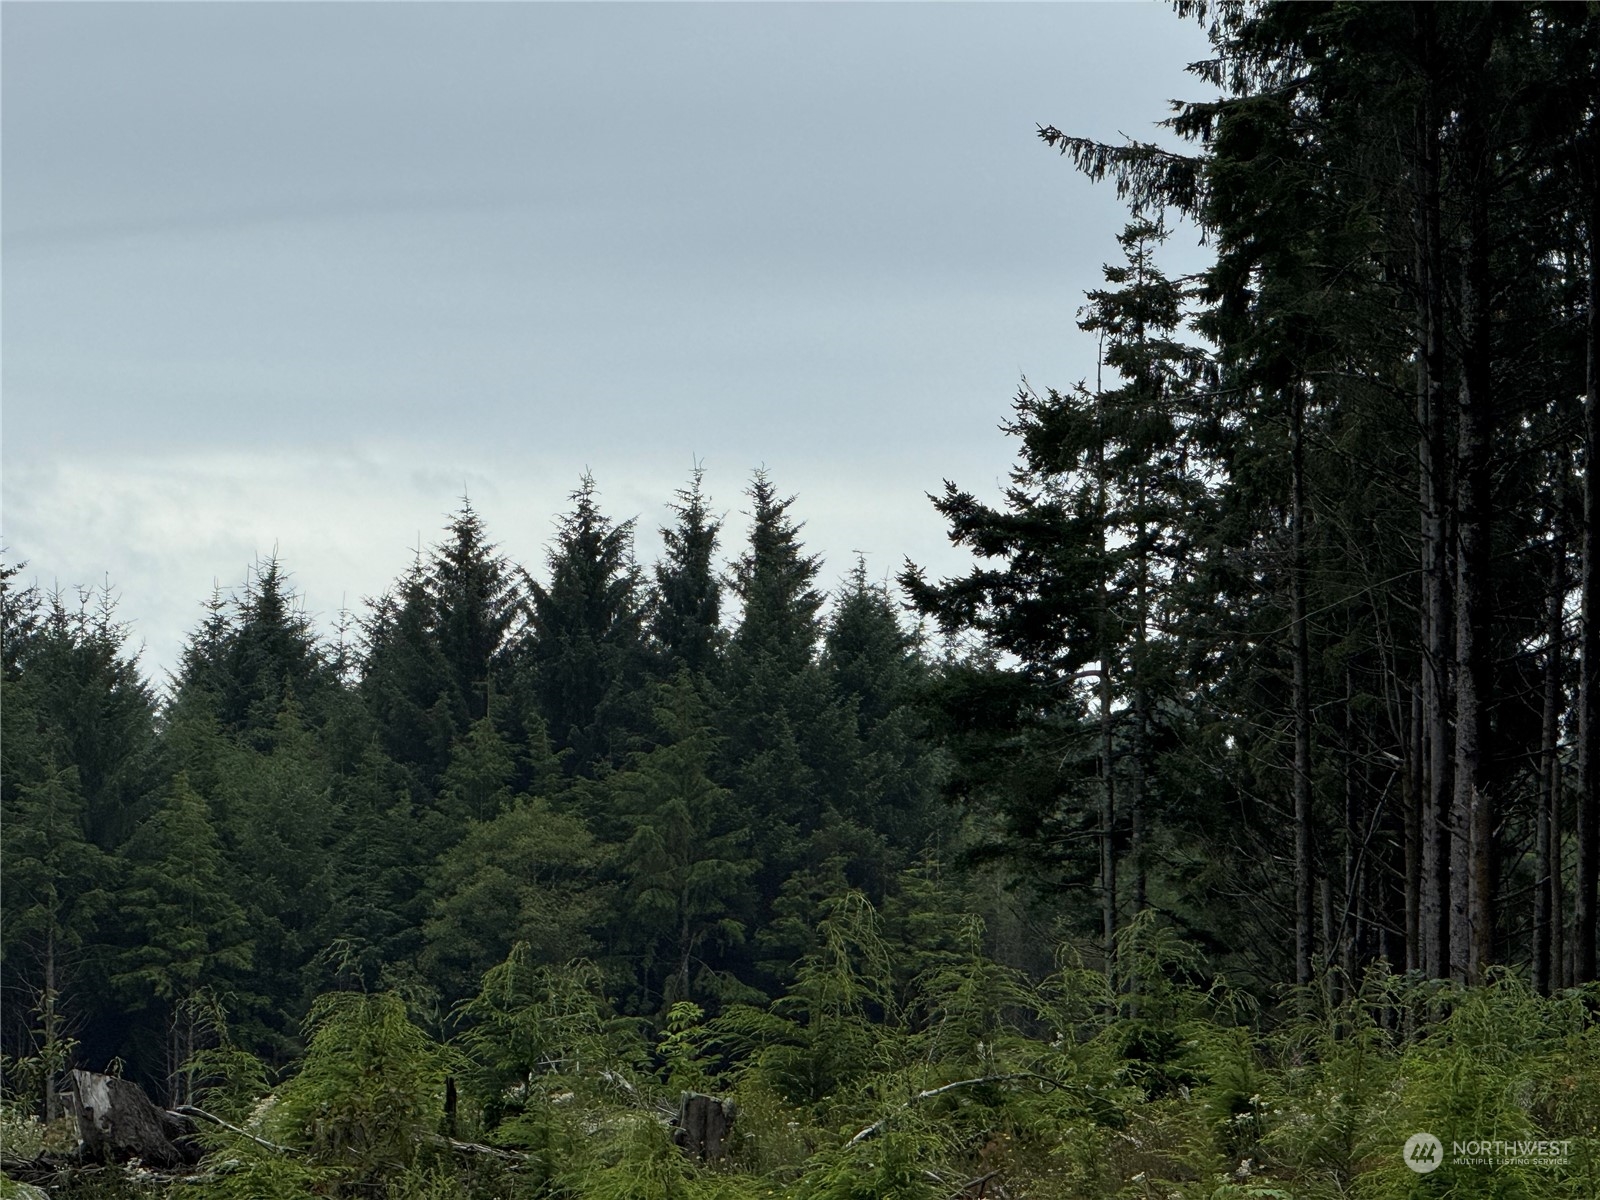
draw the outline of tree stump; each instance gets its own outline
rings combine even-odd
[[[674,1123],[673,1141],[688,1155],[703,1163],[716,1163],[726,1156],[725,1142],[731,1132],[737,1110],[736,1102],[698,1093],[686,1092],[681,1097]]]
[[[167,1169],[197,1162],[198,1152],[192,1143],[183,1145],[179,1140],[194,1132],[193,1122],[174,1114],[169,1114],[152,1103],[137,1084],[123,1079],[82,1070],[71,1071],[66,1096],[77,1121],[83,1156],[89,1161],[122,1163],[136,1158],[146,1165]]]

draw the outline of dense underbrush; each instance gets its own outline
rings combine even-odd
[[[1600,1197],[1600,990],[1541,997],[1511,972],[1471,989],[1374,971],[1356,982],[1330,975],[1263,1012],[1152,920],[1124,932],[1115,981],[1063,950],[1050,977],[1031,981],[985,957],[976,922],[910,981],[897,981],[870,905],[850,896],[835,904],[787,993],[768,1005],[733,1005],[710,1017],[692,1002],[674,1004],[657,1024],[616,1017],[592,967],[540,964],[519,946],[439,1028],[400,992],[336,992],[321,997],[308,1020],[308,1052],[293,1074],[276,1081],[225,1039],[192,1064],[206,1082],[204,1106],[236,1129],[212,1127],[201,1175],[162,1186],[174,1200],[339,1197],[418,1199],[564,1197],[598,1200],[942,1200],[959,1197],[1203,1200],[1441,1197],[1558,1200]],[[738,1103],[728,1154],[700,1164],[673,1144],[671,1118],[683,1092],[713,1093]],[[1440,1139],[1439,1162],[1406,1162],[1401,1149],[1418,1132]],[[96,1178],[67,1189],[74,1195],[130,1194],[130,1181]]]

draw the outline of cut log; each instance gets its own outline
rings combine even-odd
[[[687,1091],[681,1096],[674,1122],[673,1140],[687,1155],[707,1164],[719,1162],[727,1155],[725,1144],[731,1131],[737,1112],[736,1102]]]
[[[136,1159],[150,1167],[169,1168],[191,1164],[199,1160],[201,1150],[188,1138],[194,1131],[193,1122],[177,1114],[167,1113],[151,1102],[135,1082],[82,1070],[72,1070],[66,1094],[77,1123],[83,1158],[88,1161],[121,1163]]]

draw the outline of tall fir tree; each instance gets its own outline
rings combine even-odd
[[[739,820],[727,789],[718,786],[709,776],[716,739],[707,707],[687,666],[673,680],[653,687],[657,744],[611,780],[612,812],[632,829],[617,853],[622,885],[618,908],[618,943],[636,961],[646,1008],[666,1008],[679,1000],[717,1000],[740,992],[732,983],[730,953],[745,946],[752,903],[753,831]]]
[[[426,582],[434,640],[450,672],[458,704],[469,722],[482,719],[489,714],[492,683],[498,658],[514,628],[521,602],[512,568],[489,541],[481,519],[466,498],[447,530],[446,539],[436,548],[427,570]]]
[[[592,476],[585,474],[572,497],[574,508],[559,520],[555,543],[548,555],[549,583],[528,580],[532,625],[518,652],[519,665],[545,723],[551,743],[570,774],[589,776],[626,755],[643,721],[636,694],[644,675],[642,575],[633,558],[633,522],[614,523],[600,511],[598,492]]]
[[[820,827],[827,799],[826,777],[844,762],[843,722],[817,665],[823,595],[814,585],[821,559],[804,551],[799,526],[788,513],[795,498],[781,499],[765,471],[757,471],[749,488],[752,523],[747,549],[733,563],[728,583],[743,605],[738,625],[731,639],[723,670],[722,745],[718,777],[731,786],[743,817],[757,830],[763,896],[774,899],[784,877],[801,863],[810,833]]]
[[[690,486],[679,490],[671,508],[677,519],[675,526],[661,529],[666,556],[654,568],[656,586],[649,632],[663,655],[669,674],[681,667],[701,676],[712,675],[725,637],[720,625],[721,586],[714,559],[722,523],[711,516],[702,484],[703,468],[696,467]]]
[[[291,585],[289,575],[275,553],[251,566],[242,590],[229,601],[215,592],[201,627],[188,639],[174,683],[175,699],[180,709],[198,706],[210,712],[225,731],[251,741],[268,743],[285,703],[292,703],[305,721],[320,724],[323,700],[339,683],[317,641],[311,619]]]
[[[398,590],[371,602],[371,611],[363,627],[366,648],[359,689],[376,727],[378,741],[389,757],[412,771],[417,797],[432,793],[449,762],[453,740],[468,724],[468,707],[435,632],[436,619],[424,569],[419,560],[399,584]]]
[[[141,825],[127,847],[128,881],[119,896],[122,929],[127,939],[111,976],[128,1014],[152,1013],[160,1024],[144,1026],[142,1033],[165,1033],[163,1051],[152,1053],[153,1047],[134,1038],[123,1052],[129,1059],[146,1065],[163,1060],[168,1105],[195,1103],[194,1081],[188,1067],[205,1038],[200,1002],[207,995],[226,995],[250,967],[252,950],[249,926],[244,911],[230,893],[223,849],[203,800],[180,772],[162,806]]]
[[[889,874],[908,864],[932,834],[936,821],[938,757],[926,743],[927,719],[922,707],[928,675],[916,635],[905,628],[887,588],[869,580],[864,559],[860,559],[840,589],[826,623],[820,666],[836,709],[844,719],[848,751],[839,765],[847,769],[832,800],[842,817],[877,835],[896,861],[881,863],[882,876],[868,891],[881,896]]]

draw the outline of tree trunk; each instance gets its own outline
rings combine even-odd
[[[1546,618],[1546,655],[1536,825],[1536,861],[1533,924],[1533,987],[1546,996],[1561,985],[1553,978],[1559,975],[1559,952],[1552,934],[1557,919],[1562,899],[1553,886],[1560,873],[1553,865],[1560,852],[1558,755],[1562,696],[1561,680],[1564,603],[1566,588],[1564,521],[1566,463],[1559,455],[1555,463],[1551,516],[1551,566]]]
[[[1406,971],[1422,971],[1424,966],[1421,942],[1421,898],[1423,874],[1422,852],[1423,836],[1424,748],[1421,688],[1412,690],[1407,729],[1408,750],[1404,782],[1404,962]]]
[[[1117,896],[1117,867],[1115,855],[1115,828],[1116,814],[1115,783],[1113,775],[1114,743],[1112,700],[1112,667],[1108,647],[1103,649],[1100,667],[1100,712],[1099,716],[1101,789],[1100,836],[1100,863],[1103,935],[1108,966],[1114,962],[1115,940],[1118,927]],[[1107,610],[1102,616],[1108,623],[1110,614]]]
[[[713,1164],[722,1160],[727,1154],[725,1145],[737,1115],[737,1105],[732,1101],[688,1091],[681,1096],[674,1124],[673,1140],[686,1154],[702,1163]]]
[[[1294,736],[1293,804],[1295,848],[1294,880],[1296,921],[1296,982],[1304,986],[1312,981],[1314,948],[1311,756],[1311,720],[1309,666],[1309,644],[1306,609],[1306,545],[1304,455],[1305,390],[1297,382],[1290,399],[1291,507],[1292,562],[1290,574],[1291,602],[1292,701]]]
[[[1146,679],[1149,668],[1146,654],[1149,618],[1149,551],[1146,543],[1147,527],[1141,518],[1138,528],[1138,558],[1136,588],[1136,621],[1132,679],[1132,737],[1129,788],[1130,845],[1128,859],[1133,872],[1132,904],[1135,914],[1147,908],[1147,893],[1144,836],[1145,759],[1148,725],[1148,695]],[[1145,511],[1146,498],[1145,485],[1141,478],[1137,499],[1141,514]]]
[[[1549,865],[1549,893],[1551,897],[1550,930],[1551,988],[1557,991],[1572,985],[1572,978],[1570,943],[1567,933],[1565,910],[1565,851],[1562,803],[1564,785],[1562,760],[1558,754],[1551,763],[1549,823],[1551,850]]]
[[[1469,99],[1463,119],[1466,159],[1471,185],[1460,306],[1462,358],[1457,410],[1455,645],[1455,692],[1454,830],[1459,844],[1452,845],[1451,914],[1452,976],[1475,985],[1493,956],[1494,919],[1491,868],[1493,816],[1483,774],[1483,743],[1486,672],[1483,636],[1487,627],[1487,572],[1490,559],[1489,450],[1492,434],[1488,180],[1489,167],[1482,116],[1474,99]]]
[[[60,1031],[60,1020],[57,1005],[57,981],[56,940],[54,924],[55,915],[52,910],[50,927],[46,932],[44,964],[44,983],[41,1018],[44,1043],[43,1054],[45,1063],[43,1108],[45,1123],[53,1122],[60,1114],[55,1062]]]
[[[1117,867],[1115,853],[1116,804],[1114,774],[1113,660],[1115,643],[1111,599],[1111,572],[1107,534],[1108,506],[1108,482],[1105,456],[1104,397],[1097,385],[1096,398],[1097,442],[1095,456],[1100,584],[1099,636],[1100,642],[1099,715],[1101,804],[1100,821],[1100,875],[1103,935],[1108,972],[1114,976],[1115,942],[1118,925],[1117,888]]]
[[[70,1096],[85,1158],[94,1162],[125,1162],[135,1158],[148,1166],[173,1167],[196,1162],[200,1150],[185,1138],[193,1132],[193,1123],[156,1107],[134,1082],[81,1070],[70,1072]]]
[[[1584,172],[1588,250],[1587,377],[1584,404],[1584,447],[1580,657],[1577,836],[1578,846],[1573,929],[1573,984],[1596,980],[1597,889],[1600,885],[1600,560],[1600,543],[1597,539],[1600,511],[1596,496],[1600,466],[1600,363],[1596,359],[1600,336],[1600,183],[1592,156],[1600,150],[1600,137],[1590,131],[1588,165]]]
[[[1366,820],[1364,798],[1355,749],[1358,729],[1354,711],[1354,684],[1353,673],[1348,663],[1345,670],[1344,736],[1343,757],[1344,807],[1344,872],[1345,916],[1338,929],[1340,961],[1346,980],[1353,981],[1364,956],[1365,909],[1363,904],[1365,871],[1364,848]]]
[[[1413,8],[1423,86],[1417,109],[1414,166],[1416,174],[1415,227],[1418,337],[1417,356],[1418,496],[1421,524],[1421,709],[1420,814],[1421,855],[1418,906],[1421,967],[1429,977],[1440,978],[1450,974],[1448,883],[1451,817],[1451,746],[1449,725],[1448,550],[1445,503],[1448,487],[1445,450],[1443,257],[1440,206],[1440,149],[1434,85],[1436,50],[1433,10],[1423,4]]]

